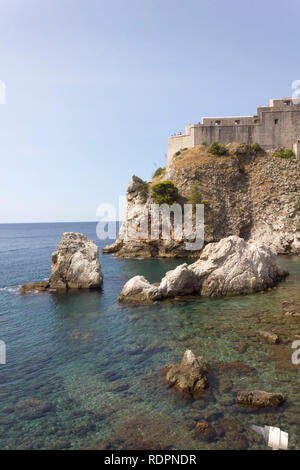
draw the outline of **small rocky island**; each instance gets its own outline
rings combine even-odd
[[[191,350],[186,350],[181,362],[178,364],[170,364],[166,366],[166,380],[168,384],[184,396],[188,398],[195,397],[203,392],[209,386],[207,377],[208,369],[206,364],[202,356],[196,357]]]
[[[75,289],[90,289],[102,287],[103,277],[99,260],[99,251],[97,245],[91,240],[83,234],[71,232],[65,232],[55,251],[52,255],[52,272],[49,281],[38,282],[22,285],[19,290],[22,293],[37,291],[41,291]]]
[[[223,239],[216,243],[210,243],[203,250],[198,260],[189,266],[185,263],[166,273],[159,285],[151,284],[142,276],[135,276],[126,283],[119,297],[119,302],[136,303],[152,303],[153,301],[180,296],[193,295],[212,297],[232,295],[247,294],[265,290],[274,286],[289,273],[277,265],[275,256],[271,249],[264,245],[253,241],[246,241],[234,235]]]

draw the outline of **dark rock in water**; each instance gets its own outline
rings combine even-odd
[[[192,351],[187,350],[184,355],[182,361],[178,364],[173,365],[173,364],[166,366],[166,380],[168,384],[184,396],[189,397],[196,396],[207,388],[209,384],[207,378],[208,369],[202,357],[196,358]]]
[[[217,363],[216,366],[219,370],[226,371],[226,373],[237,374],[251,374],[255,372],[254,368],[246,364],[242,363],[238,361],[233,361],[235,362],[225,362]]]
[[[21,417],[27,419],[31,419],[38,418],[42,416],[53,409],[51,404],[41,400],[37,399],[26,399],[28,400],[21,401],[16,404],[15,409],[16,414]]]
[[[85,435],[89,432],[94,430],[95,428],[95,426],[90,421],[86,421],[80,423],[74,427],[74,433],[80,436],[84,436]]]
[[[0,377],[0,385],[3,384],[7,383],[9,380],[10,379],[6,376],[1,374]]]
[[[206,422],[202,421],[196,424],[195,433],[196,437],[198,437],[203,440],[207,442],[210,442],[216,439],[217,435],[215,428]]]
[[[259,336],[260,336],[262,340],[269,344],[275,344],[279,343],[279,338],[277,334],[271,332],[260,330],[259,332]]]
[[[276,407],[282,404],[285,400],[284,394],[278,393],[273,393],[257,390],[252,391],[242,391],[238,392],[237,397],[237,402],[242,405],[245,405],[251,407]]]
[[[224,431],[224,433],[235,431],[239,433],[241,433],[243,432],[243,428],[239,422],[235,419],[231,417],[225,416],[226,417],[221,417],[217,420],[217,424],[219,428],[220,426]]]
[[[235,450],[247,450],[249,447],[249,443],[246,437],[238,432],[236,431],[231,431],[225,434],[225,439],[227,443],[228,449]]]
[[[50,286],[49,282],[47,281],[41,281],[43,282],[38,282],[20,285],[19,292],[23,294],[31,292],[43,292],[49,290]]]
[[[71,447],[71,443],[69,441],[65,440],[56,439],[54,440],[48,441],[46,444],[46,448],[52,450],[58,450],[67,449]]]

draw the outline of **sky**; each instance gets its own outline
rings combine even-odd
[[[95,221],[97,207],[104,203],[118,205],[119,197],[125,194],[126,186],[134,174],[148,181],[157,167],[165,167],[168,136],[184,130],[186,125],[200,121],[203,116],[254,115],[257,105],[267,104],[270,98],[288,97],[292,95],[291,82],[300,78],[299,61],[299,29],[300,1],[254,0],[247,2],[231,0],[0,0],[0,79],[6,85],[6,104],[0,104],[0,223],[84,221]]]

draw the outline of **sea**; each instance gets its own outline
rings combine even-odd
[[[117,299],[126,281],[136,275],[144,275],[150,282],[158,282],[167,271],[188,260],[176,259],[122,259],[102,254],[102,248],[114,240],[98,240],[95,222],[80,223],[2,224],[0,228],[0,347],[6,352],[5,364],[0,363],[0,449],[71,449],[144,450],[233,449],[265,449],[266,445],[252,429],[252,424],[277,426],[289,433],[289,449],[300,449],[300,366],[292,363],[292,343],[300,334],[300,320],[283,315],[283,302],[300,302],[300,258],[296,256],[278,256],[278,263],[290,272],[290,276],[276,288],[259,294],[215,299],[193,298],[170,300],[142,306],[120,304]],[[51,267],[51,255],[64,232],[82,232],[98,245],[104,281],[102,290],[20,294],[18,288],[20,284],[49,279]],[[203,357],[209,368],[209,387],[202,397],[191,399],[181,397],[164,382],[164,367],[179,362],[187,348]],[[283,393],[287,400],[280,408],[255,410],[241,407],[235,399],[239,390],[263,390]],[[279,345],[269,345],[262,342],[258,334],[260,329],[277,332],[281,341]],[[213,437],[207,441],[196,430],[197,423],[204,421],[215,429]]]

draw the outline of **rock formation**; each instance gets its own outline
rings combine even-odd
[[[132,297],[137,302],[151,301],[166,298],[191,294],[203,296],[219,296],[247,294],[268,289],[285,277],[288,273],[276,265],[275,256],[270,249],[263,245],[253,242],[248,242],[236,236],[230,236],[217,243],[210,243],[204,249],[198,260],[190,265],[184,264],[171,271],[167,272],[158,286],[152,285],[143,277],[137,276],[126,283],[118,299],[123,302],[131,301]]]
[[[52,271],[49,282],[45,282],[26,284],[20,287],[20,292],[25,293],[31,291],[40,291],[62,289],[68,289],[97,288],[101,286],[103,280],[103,276],[101,270],[98,253],[98,248],[94,242],[84,235],[79,233],[67,232],[63,236],[55,251],[52,255]]]
[[[162,296],[156,286],[152,285],[147,281],[145,277],[141,276],[133,276],[125,285],[119,297],[119,301],[129,303],[139,303],[141,302],[146,303],[150,303],[155,300],[158,300],[162,298]]]
[[[252,391],[242,391],[238,392],[237,397],[237,402],[242,405],[245,405],[251,407],[276,407],[283,403],[285,399],[284,395],[280,393],[273,393],[257,390]]]
[[[183,150],[179,154],[159,177],[155,177],[148,185],[148,189],[138,180],[132,181],[127,188],[127,210],[126,217],[116,242],[102,251],[123,257],[198,257],[199,251],[187,251],[184,240],[143,238],[144,237],[132,236],[139,224],[143,225],[147,222],[149,206],[154,202],[151,198],[151,184],[171,179],[179,191],[179,201],[181,205],[187,202],[195,185],[199,187],[203,199],[207,201],[205,205],[205,243],[216,242],[230,235],[236,235],[247,240],[252,239],[262,242],[273,249],[277,253],[300,253],[300,233],[298,229],[300,214],[300,175],[297,162],[290,161],[275,157],[272,152],[264,153],[242,144],[228,144],[228,156],[217,157],[210,154],[204,146]]]
[[[169,385],[184,396],[189,397],[196,396],[202,393],[208,386],[207,374],[208,370],[203,358],[200,355],[197,359],[191,350],[187,350],[184,355],[182,361],[178,364],[171,364],[166,366],[166,380]]]
[[[277,334],[270,332],[262,330],[260,330],[259,333],[260,338],[265,342],[271,344],[275,344],[279,343],[279,338]]]

